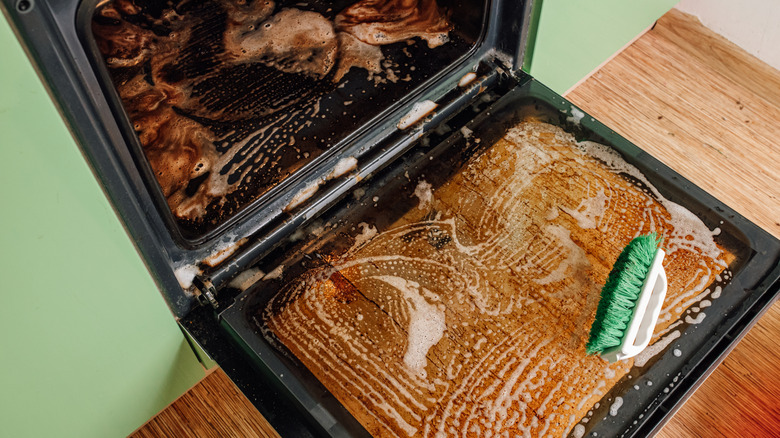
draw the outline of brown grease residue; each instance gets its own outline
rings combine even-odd
[[[240,31],[246,28],[243,22],[234,27],[230,27],[225,34],[226,51],[234,57],[236,62],[250,63],[259,61],[288,73],[302,73],[317,79],[324,79],[335,63],[338,47],[338,43],[332,22],[316,12],[293,9],[283,9],[259,25],[250,27],[254,30]],[[229,32],[236,28],[239,32]]]
[[[330,89],[353,67],[364,69],[372,76],[382,73],[392,82],[398,79],[388,66],[379,46],[418,37],[432,48],[444,43],[452,26],[434,1],[362,1],[347,8],[332,19],[317,12],[284,6],[272,1],[221,0],[194,4],[186,1],[172,2],[160,7],[139,4],[132,0],[112,0],[98,7],[93,18],[93,34],[145,154],[172,212],[179,218],[195,222],[203,220],[208,208],[218,209],[226,203],[226,197],[248,182],[257,185],[257,196],[300,167],[284,157],[295,144],[294,135],[319,114],[319,98]],[[225,137],[242,133],[216,131],[213,124],[259,120],[263,127],[227,142]],[[238,78],[253,77],[252,89],[240,90]],[[260,168],[267,176],[255,178],[251,175]],[[282,136],[273,146],[266,139]],[[299,160],[314,158],[307,154]]]
[[[419,37],[427,41],[430,48],[436,47],[447,42],[448,34],[452,26],[441,9],[434,0],[362,0],[343,10],[336,18],[336,24],[338,29],[352,34],[362,41],[374,45],[381,45],[405,40],[415,37]]]

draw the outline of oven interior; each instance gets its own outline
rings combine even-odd
[[[452,65],[472,52],[482,37],[487,11],[485,2],[473,0],[411,2],[350,2],[237,1],[175,2],[114,0],[97,4],[82,38],[96,68],[103,76],[104,88],[138,164],[172,231],[188,242],[201,242],[230,227],[240,217],[267,206],[274,195],[292,187],[290,183],[342,151],[350,140],[375,127],[381,117],[415,96],[420,88],[442,76]]]

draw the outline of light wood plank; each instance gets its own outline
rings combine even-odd
[[[239,391],[221,369],[216,369],[189,391],[130,436],[136,438],[158,438],[165,437],[188,438],[231,437],[254,438],[275,438],[279,436],[266,420]]]
[[[568,96],[575,103],[774,235],[780,237],[780,152],[777,140],[780,128],[780,72],[765,65],[699,24],[695,18],[674,10],[662,18],[656,27]],[[780,304],[775,304],[727,358],[659,433],[659,437],[775,436],[780,428],[780,356],[775,341],[780,335]]]
[[[710,74],[724,76],[734,83],[743,84],[751,90],[752,97],[766,100],[776,106],[780,106],[780,78],[777,74],[777,70],[757,59],[726,39],[702,25],[696,18],[674,9],[661,18],[652,33],[663,37],[674,42],[676,46],[675,51],[692,59],[697,59],[710,67]]]

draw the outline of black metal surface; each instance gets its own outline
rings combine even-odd
[[[187,331],[222,369],[279,434],[285,437],[307,437],[322,436],[324,432],[318,424],[312,423],[307,413],[290,401],[288,397],[269,374],[254,362],[248,361],[245,353],[239,349],[220,325],[214,312],[210,308],[202,307],[195,309],[179,322],[182,328]]]
[[[295,173],[318,161],[319,156],[336,153],[343,139],[366,127],[368,122],[471,50],[481,35],[481,27],[472,24],[484,22],[485,6],[481,1],[459,1],[455,3],[441,2],[450,12],[455,26],[449,42],[433,49],[418,39],[381,46],[384,57],[382,74],[371,74],[361,69],[353,69],[336,83],[334,66],[324,78],[314,78],[302,73],[285,72],[260,62],[232,64],[222,41],[227,14],[219,2],[180,2],[161,9],[160,2],[140,1],[130,2],[135,8],[115,23],[102,18],[101,11],[113,2],[103,4],[95,10],[92,25],[95,37],[83,32],[82,39],[91,50],[93,65],[97,71],[106,69],[116,89],[143,74],[153,91],[156,86],[147,72],[151,69],[162,69],[166,83],[157,87],[158,92],[166,92],[174,85],[177,97],[173,108],[176,114],[191,125],[190,129],[202,129],[204,134],[213,135],[217,154],[235,154],[231,160],[189,181],[185,193],[193,199],[203,196],[198,192],[213,172],[223,175],[227,183],[239,185],[224,196],[206,197],[197,203],[205,208],[205,214],[197,217],[172,217],[184,240],[196,242],[233,225],[231,219],[255,202],[262,204],[264,195]],[[172,49],[160,50],[147,61],[111,67],[107,53],[123,35],[122,23],[131,23],[160,35],[182,34],[179,22],[161,19],[167,11],[176,11],[183,21],[193,22],[193,29]],[[131,119],[124,126],[126,142],[141,150],[137,132],[148,131],[160,135],[182,135],[172,129],[164,131],[156,126],[160,107],[138,109],[143,101],[135,97],[121,99],[107,83],[104,87],[116,114],[128,113]],[[275,4],[276,12],[290,8],[316,12],[330,20],[352,2],[328,3],[282,2]],[[146,151],[147,158],[155,149],[154,144],[166,141],[158,137]],[[157,199],[165,215],[165,201]],[[468,16],[470,26],[459,25]],[[103,47],[103,55],[96,48]],[[154,188],[154,180],[147,183]]]
[[[241,252],[228,264],[223,265],[209,273],[209,277],[214,284],[224,284],[243,270],[258,262],[277,246],[283,242],[298,229],[307,223],[306,216],[311,217],[338,201],[352,186],[348,180],[324,189],[325,194],[309,205],[304,215],[281,223],[255,242],[252,246]],[[495,68],[481,64],[477,71],[485,76],[478,77],[473,85],[463,90],[455,88],[440,98],[440,106],[435,113],[424,121],[422,129],[443,124],[476,99],[480,98],[481,89],[491,89],[500,78]],[[354,175],[354,180],[367,180],[416,144],[418,139],[396,132],[378,141],[375,155],[360,156],[360,163],[366,163]]]
[[[432,149],[419,143],[398,161],[375,176],[372,184],[363,187],[366,198],[379,197],[378,205],[362,205],[354,200],[342,200],[320,216],[320,223],[332,224],[332,228],[323,237],[291,242],[278,248],[257,266],[266,273],[279,264],[286,266],[282,279],[264,282],[238,295],[234,304],[220,316],[244,351],[270,375],[279,376],[288,398],[301,406],[326,406],[343,416],[342,408],[307,369],[283,346],[269,338],[257,316],[280,287],[305,272],[325,263],[328,255],[338,254],[352,244],[351,232],[360,221],[371,224],[381,232],[409,209],[415,208],[416,200],[410,195],[414,188],[415,175],[424,173],[426,180],[436,187],[478,150],[472,145],[468,147],[458,129],[465,125],[487,144],[497,139],[520,118],[530,116],[563,126],[579,139],[591,140],[612,146],[630,163],[638,168],[665,197],[688,208],[711,228],[721,227],[717,241],[738,257],[729,267],[734,277],[723,285],[722,295],[712,303],[703,322],[681,325],[682,336],[640,369],[636,367],[607,394],[585,425],[587,432],[605,436],[643,436],[660,427],[679,405],[722,359],[764,310],[777,299],[780,288],[780,242],[600,123],[586,116],[578,126],[565,121],[573,105],[537,82],[532,80],[515,88],[472,121],[467,114],[451,118],[447,123],[454,134]],[[610,403],[617,396],[624,398],[624,404],[617,416],[608,415]],[[685,352],[678,356],[671,351],[678,348]],[[443,138],[428,140],[432,146]]]

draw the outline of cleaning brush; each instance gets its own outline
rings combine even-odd
[[[633,357],[647,347],[663,303],[667,288],[667,279],[662,264],[665,253],[660,247],[661,239],[654,233],[635,237],[623,250],[616,261],[601,292],[601,296],[586,348],[586,354],[599,354],[610,362]]]

